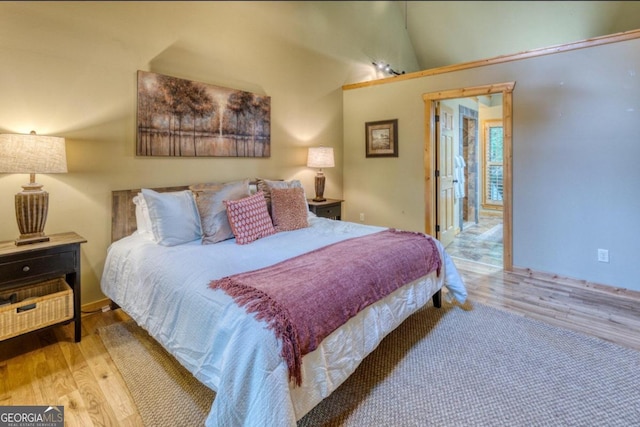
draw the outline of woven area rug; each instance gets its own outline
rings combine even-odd
[[[211,408],[215,393],[198,381],[152,338],[147,332],[131,321],[111,325],[100,329],[99,334],[112,359],[123,377],[138,409],[145,426],[154,427],[170,426],[189,427],[204,425],[204,421]]]
[[[612,426],[640,426],[640,352],[475,303],[464,308],[443,304],[443,309],[425,308],[408,319],[381,344],[342,386],[299,421],[298,426]],[[105,327],[100,333],[110,354],[125,380],[147,426],[202,425],[215,394],[201,385],[139,328],[130,322]]]

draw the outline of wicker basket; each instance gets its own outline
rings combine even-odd
[[[70,287],[62,277],[51,280],[26,286],[6,290],[0,293],[0,301],[12,300],[16,302],[0,305],[0,341],[28,332],[73,318],[74,311],[73,302],[73,293]]]

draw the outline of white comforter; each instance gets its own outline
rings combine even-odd
[[[426,304],[434,293],[444,285],[459,302],[466,300],[466,290],[452,261],[437,241],[444,262],[440,278],[433,273],[399,289],[381,301],[368,307],[326,338],[317,349],[303,357],[303,385],[297,388],[289,383],[287,365],[280,356],[280,345],[271,330],[236,305],[225,292],[208,288],[209,281],[233,274],[264,267],[334,242],[379,231],[383,228],[310,216],[310,227],[290,232],[281,232],[246,245],[236,245],[234,239],[211,245],[201,245],[199,241],[172,247],[160,246],[135,233],[110,245],[101,283],[102,291],[144,328],[199,380],[218,393],[206,422],[206,426],[292,426],[346,379],[385,336],[415,311]]]

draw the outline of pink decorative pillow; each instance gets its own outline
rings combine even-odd
[[[272,217],[274,226],[276,231],[289,231],[307,227],[308,223],[307,219],[308,211],[303,188],[285,188],[281,189],[275,188],[271,188]]]
[[[271,197],[271,190],[275,188],[281,189],[284,188],[296,188],[298,187],[303,188],[302,183],[298,180],[285,181],[283,180],[270,180],[259,178],[257,180],[257,190],[263,192],[267,203],[267,208],[270,215],[272,214]],[[306,204],[306,197],[305,202]]]
[[[237,244],[247,244],[264,237],[274,234],[275,230],[267,209],[266,201],[261,191],[251,196],[238,200],[228,200],[224,201],[227,211],[227,216]]]

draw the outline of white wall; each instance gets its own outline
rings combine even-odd
[[[640,264],[636,259],[640,249],[639,195],[640,170],[637,166],[640,150],[637,127],[640,119],[640,39],[500,64],[344,91],[344,178],[345,220],[357,220],[359,212],[369,213],[366,217],[370,223],[424,231],[424,108],[422,93],[512,81],[516,82],[513,99],[513,256],[514,266],[640,291]],[[365,159],[364,154],[364,122],[393,118],[399,119],[399,159]],[[610,250],[610,263],[598,263],[597,248]]]
[[[306,168],[306,153],[309,146],[326,145],[336,147],[336,168],[327,169],[326,197],[342,197],[342,85],[375,78],[372,59],[385,59],[410,72],[418,69],[399,8],[390,2],[0,2],[0,133],[37,133],[66,137],[69,174],[60,175],[38,175],[38,180],[50,194],[49,216],[45,230],[47,234],[74,230],[89,241],[81,248],[83,300],[84,304],[104,298],[98,287],[111,234],[111,191],[129,188],[167,186],[253,177],[301,179],[308,194],[313,194],[314,170]],[[267,159],[227,158],[143,158],[135,156],[136,70],[143,70],[271,96],[271,157]],[[13,240],[18,236],[13,199],[29,176],[0,174],[0,240]]]

